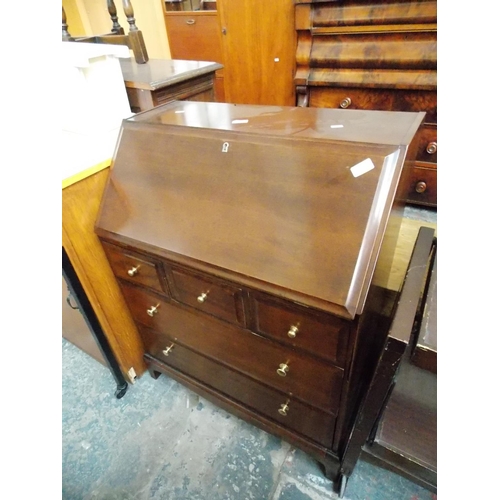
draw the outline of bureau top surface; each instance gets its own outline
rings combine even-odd
[[[352,318],[363,302],[380,249],[382,239],[392,208],[407,149],[423,119],[424,113],[410,113],[237,105],[181,101],[168,104],[124,120],[96,227],[98,234],[166,256],[201,269],[205,266],[225,278],[229,272],[245,283],[270,285],[285,297],[307,304],[309,298],[336,305]]]

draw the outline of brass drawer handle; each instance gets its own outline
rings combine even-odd
[[[140,265],[138,265],[133,267],[127,271],[127,274],[131,277],[135,276],[138,272],[140,267]]]
[[[426,183],[423,181],[421,181],[416,184],[415,191],[418,193],[422,193],[426,191],[427,187]]]
[[[276,370],[278,375],[285,377],[288,371],[289,371],[288,360],[286,363],[282,363],[280,364],[278,369]]]
[[[437,151],[437,142],[431,142],[427,145],[426,149],[427,153],[431,154],[435,154]]]
[[[349,97],[345,97],[340,103],[340,107],[343,109],[344,109],[348,108],[351,104],[352,102],[351,99]]]
[[[173,350],[174,346],[173,342],[171,345],[162,350],[162,353],[166,356],[168,357],[172,350]]]
[[[287,333],[287,334],[289,338],[295,338],[297,334],[299,331],[299,329],[297,325],[292,325]]]
[[[151,317],[152,317],[156,314],[157,314],[160,304],[159,303],[155,306],[151,306],[151,308],[147,310],[147,314]]]
[[[201,293],[197,298],[197,301],[200,303],[204,303],[208,296],[209,291]]]
[[[187,21],[186,19],[186,24],[191,25],[195,24],[195,20],[193,19],[188,19]]]
[[[283,416],[287,416],[287,413],[289,409],[289,404],[290,400],[288,398],[287,401],[285,403],[281,404],[279,409],[278,410],[279,413]]]

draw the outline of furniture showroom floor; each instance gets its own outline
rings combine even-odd
[[[146,373],[134,385],[130,385],[124,397],[118,400],[114,395],[116,385],[110,371],[63,338],[62,343],[62,499],[67,500],[126,500],[130,499],[215,500],[318,500],[339,498],[332,491],[332,483],[325,479],[317,462],[287,443],[252,426],[216,407],[164,375],[156,381]],[[344,498],[348,500],[436,500],[436,495],[395,474],[360,461],[348,482]]]

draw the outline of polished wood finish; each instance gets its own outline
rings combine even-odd
[[[221,36],[217,12],[213,11],[173,12],[164,10],[164,17],[171,55],[172,59],[202,61],[211,61],[221,64],[221,68],[216,71],[215,90],[215,97],[218,102],[225,102],[224,65]]]
[[[250,104],[295,105],[295,94],[292,76],[295,64],[294,57],[296,42],[295,33],[293,28],[294,12],[293,2],[286,0],[274,0],[270,2],[256,2],[252,0],[241,0],[237,3],[231,0],[218,0],[218,12],[222,34],[222,45],[225,69],[226,102]]]
[[[174,100],[185,100],[211,102],[216,101],[215,90],[216,72],[223,67],[219,64],[199,61],[167,60],[154,59],[145,64],[138,64],[134,61],[121,59],[120,63],[131,109],[134,112],[141,112]]]
[[[402,0],[391,2],[372,2],[360,0],[346,0],[342,2],[311,0],[295,0],[295,26],[297,33],[296,68],[295,80],[297,105],[301,106],[402,111],[426,111],[426,131],[421,131],[420,142],[434,142],[437,152],[437,137],[436,133],[437,113],[437,3],[433,1],[422,1]],[[418,160],[432,164],[432,169],[415,165],[407,198],[407,203],[437,207],[436,176],[437,155],[435,151]],[[428,140],[429,133],[434,135],[432,141]]]
[[[204,10],[189,12],[176,12],[164,11],[165,23],[171,51],[173,59],[183,59],[213,61],[223,64],[224,68],[217,73],[217,101],[222,102],[254,104],[295,105],[295,92],[293,82],[293,75],[295,63],[294,55],[296,42],[293,26],[294,12],[293,3],[288,0],[275,0],[271,2],[257,2],[250,0],[243,0],[236,3],[229,0],[218,0],[216,12]]]
[[[142,336],[151,374],[165,373],[249,421],[292,442],[322,462],[329,477],[336,480],[354,416],[381,350],[397,294],[382,287],[390,281],[406,186],[406,173],[417,150],[416,137],[424,114],[187,102],[176,101],[124,120],[110,178],[95,229],[105,248],[114,270],[131,254],[154,265],[161,289],[116,273],[121,290]]]
[[[106,168],[67,187],[62,192],[62,243],[69,257],[106,336],[122,372],[127,380],[133,381],[128,377],[128,371],[132,366],[139,377],[147,368],[142,358],[143,350],[142,341],[121,293],[102,246],[94,231],[94,226],[109,172]]]

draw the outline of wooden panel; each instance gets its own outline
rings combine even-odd
[[[336,317],[327,315],[297,306],[285,305],[262,295],[258,295],[253,298],[256,318],[256,331],[262,334],[287,345],[303,349],[317,356],[328,359],[340,367],[344,367],[346,351],[349,333],[349,323]]]
[[[380,33],[381,34],[329,35],[318,36],[313,38],[310,60],[311,67],[359,68],[374,69],[420,69],[435,70],[437,66],[437,33],[415,33],[410,35],[406,34]]]
[[[395,2],[354,2],[350,1],[339,3],[328,3],[324,5],[319,4],[314,6],[312,26],[317,27],[353,26],[360,25],[367,26],[381,24],[389,25],[394,24],[408,24],[437,23],[437,1],[410,1],[394,3]]]
[[[101,244],[94,232],[94,227],[101,199],[109,172],[107,168],[64,189],[62,193],[62,242],[101,325],[125,377],[130,368],[133,366],[138,377],[147,369],[142,357],[144,351],[142,342],[119,288]]]
[[[226,102],[234,103],[261,104],[294,105],[295,97],[293,80],[295,51],[294,10],[293,2],[289,0],[278,0],[258,2],[251,0],[241,0],[236,3],[232,0],[218,0],[218,4],[221,26],[225,33],[222,37],[225,71]]]
[[[302,403],[285,394],[258,383],[247,377],[207,358],[199,355],[179,345],[174,345],[167,357],[163,352],[166,347],[170,347],[173,343],[166,343],[164,338],[160,337],[152,330],[142,327],[140,330],[148,352],[163,362],[209,386],[233,398],[251,409],[314,440],[327,447],[331,445],[335,422],[335,418],[330,414],[324,413]],[[282,415],[277,411],[289,400],[287,415]]]
[[[216,320],[208,316],[189,312],[165,302],[159,297],[122,283],[122,290],[136,321],[163,334],[168,339],[220,362],[265,384],[290,394],[312,405],[335,414],[338,410],[343,374],[343,370],[328,364],[300,354],[247,331]],[[281,365],[286,363],[289,368],[285,376],[280,376],[277,372]],[[146,312],[153,306],[157,306],[156,312],[152,317]]]

